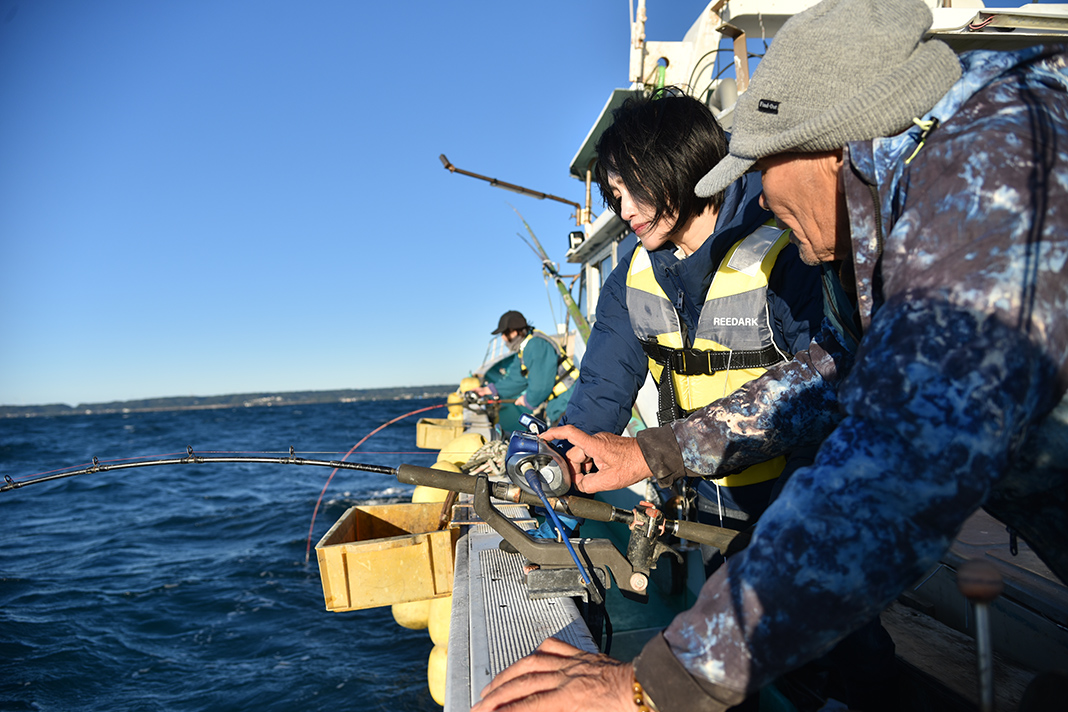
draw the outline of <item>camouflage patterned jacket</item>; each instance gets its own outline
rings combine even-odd
[[[687,471],[704,476],[768,458],[798,445],[822,443],[814,465],[797,472],[759,522],[749,547],[707,581],[695,606],[648,644],[636,663],[637,676],[661,710],[721,710],[780,674],[818,656],[875,615],[940,559],[966,518],[981,505],[1015,528],[1064,580],[1068,573],[1068,405],[1062,400],[1068,383],[1068,81],[1066,47],[962,54],[963,77],[924,118],[941,121],[924,139],[919,125],[893,137],[850,144],[845,150],[845,185],[853,241],[859,347],[851,354],[841,327],[852,318],[829,319],[808,351],[680,423],[639,433],[643,453],[656,476],[667,483]]]

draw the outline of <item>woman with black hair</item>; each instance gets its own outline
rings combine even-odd
[[[639,389],[650,372],[659,390],[659,425],[678,419],[723,396],[809,345],[824,316],[820,271],[802,263],[795,247],[759,203],[761,188],[758,174],[745,175],[721,193],[702,199],[693,192],[698,181],[727,154],[727,137],[708,108],[697,100],[670,88],[649,97],[630,98],[614,114],[614,121],[597,142],[596,178],[606,205],[627,222],[640,243],[620,261],[606,281],[597,305],[597,316],[581,366],[580,377],[561,422],[588,432],[624,432]],[[788,459],[781,458],[714,480],[697,481],[699,520],[741,530],[751,525],[767,506]],[[592,465],[580,448],[570,449],[569,458],[578,473]],[[799,453],[789,465],[807,464],[809,453]],[[706,561],[717,553],[709,549]]]

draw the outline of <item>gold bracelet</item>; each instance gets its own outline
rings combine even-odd
[[[635,678],[632,686],[633,694],[633,700],[637,708],[638,712],[657,712],[657,709],[651,700],[645,692],[640,682]]]

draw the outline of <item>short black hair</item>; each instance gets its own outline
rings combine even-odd
[[[674,234],[710,206],[720,208],[723,203],[723,192],[707,198],[696,197],[694,189],[699,180],[728,154],[728,144],[726,135],[707,106],[674,87],[667,87],[647,96],[631,97],[613,112],[613,124],[603,132],[596,145],[597,161],[594,173],[605,204],[619,214],[622,201],[613,196],[608,181],[609,174],[617,175],[637,202],[655,209],[654,224],[667,215],[675,214],[676,221],[669,234]]]

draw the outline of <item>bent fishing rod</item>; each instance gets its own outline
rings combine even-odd
[[[225,463],[250,463],[322,467],[360,471],[394,476],[403,484],[420,485],[474,495],[479,480],[486,477],[405,464],[396,468],[362,463],[297,457],[291,445],[288,456],[277,457],[233,455],[213,456],[197,455],[189,445],[186,456],[159,458],[134,462],[100,463],[95,456],[91,466],[65,472],[48,473],[18,481],[5,474],[1,492],[61,479],[118,470],[157,466],[206,465]],[[578,496],[565,495],[546,498],[553,510],[567,515],[604,522],[617,522],[632,526],[636,520],[634,511],[617,508],[605,502]],[[664,519],[664,531],[680,538],[725,549],[734,533],[715,527],[687,521]],[[543,506],[543,500],[511,482],[488,482],[489,495],[498,500],[532,506]]]
[[[103,464],[95,456],[91,466],[71,471],[45,474],[28,478],[24,480],[14,480],[9,474],[4,476],[5,483],[0,488],[0,493],[34,484],[72,477],[109,471],[154,466],[224,463],[257,463],[291,465],[304,465],[356,470],[396,476],[396,468],[334,460],[329,461],[309,458],[296,457],[294,447],[289,448],[289,457],[240,456],[202,456],[194,453],[192,446],[187,446],[187,456],[181,457],[159,458],[134,462],[126,462]]]

